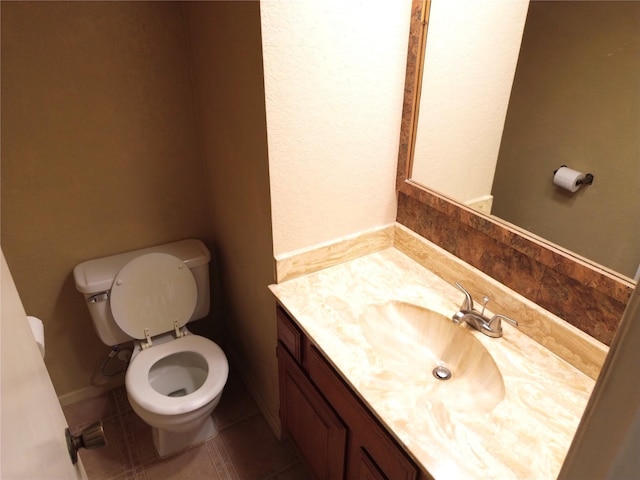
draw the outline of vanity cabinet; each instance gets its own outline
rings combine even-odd
[[[280,385],[280,417],[284,428],[318,479],[335,480],[424,480],[432,478],[415,464],[330,364],[321,352],[281,307],[277,307],[277,316],[279,377]]]
[[[332,480],[344,477],[344,464],[347,430],[341,420],[325,401],[292,358],[286,351],[278,347],[281,407],[280,414],[283,427],[294,441],[305,458],[308,464],[320,479]]]

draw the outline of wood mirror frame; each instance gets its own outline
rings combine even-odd
[[[530,234],[489,216],[480,214],[457,202],[411,182],[410,175],[419,103],[426,32],[428,21],[425,17],[430,5],[430,0],[413,0],[412,5],[396,187],[398,192],[398,206],[397,221],[423,237],[448,251],[605,344],[610,344],[631,294],[634,284],[605,269]]]

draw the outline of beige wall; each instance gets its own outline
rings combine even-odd
[[[47,367],[59,396],[91,386],[91,378],[108,351],[95,334],[81,295],[75,289],[71,271],[79,261],[188,237],[208,238],[207,204],[188,69],[186,44],[180,5],[175,3],[115,2],[2,2],[2,97],[1,232],[2,247],[28,314],[40,317],[45,325]]]
[[[264,74],[267,117],[274,246],[276,256],[393,222],[396,212],[395,180],[403,96],[411,1],[327,0],[267,0],[260,3],[264,57]]]
[[[275,327],[275,302],[266,286],[275,281],[272,244],[267,143],[259,2],[192,2],[184,6],[192,64],[192,75],[196,92],[203,153],[206,164],[205,179],[209,193],[212,228],[217,232],[213,248],[218,259],[228,338],[226,352],[241,374],[274,430],[279,430],[277,361],[275,355],[276,334]]]
[[[120,3],[2,3],[2,244],[28,312],[44,319],[47,344],[47,365],[59,395],[72,394],[92,386],[92,377],[108,351],[95,334],[81,295],[75,291],[71,271],[82,260],[186,237],[202,237],[214,255],[213,278],[221,279],[214,289],[214,297],[223,310],[231,341],[223,345],[238,367],[272,423],[277,423],[277,369],[275,355],[275,307],[267,286],[274,281],[259,8],[258,2],[196,2],[189,4],[135,2]],[[195,329],[220,340],[219,323]]]
[[[638,137],[640,118],[640,38],[637,34],[640,3],[636,2],[531,2],[501,146],[494,186],[494,214],[582,255],[633,278],[640,261],[640,144]],[[553,171],[564,164],[576,170],[595,174],[594,184],[573,194],[555,187],[552,182]]]

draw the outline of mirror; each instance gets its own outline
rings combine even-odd
[[[494,215],[483,214],[438,189],[429,188],[429,179],[435,176],[429,158],[414,158],[414,149],[422,134],[417,127],[420,117],[427,119],[438,110],[423,107],[419,112],[421,96],[429,94],[422,84],[427,82],[431,71],[423,70],[424,52],[431,39],[427,37],[427,27],[433,32],[435,19],[429,19],[430,3],[443,0],[413,0],[397,173],[398,208],[397,221],[432,242],[605,344],[610,344],[634,286],[628,274],[622,274],[586,258],[575,249],[561,248],[556,242],[531,233],[528,225],[517,226]],[[594,149],[587,134],[581,135],[579,144],[552,144],[562,126],[531,113],[528,117],[539,118],[537,131],[522,121],[521,136],[533,140],[530,152],[516,144],[515,154],[529,153],[534,160],[533,167],[543,169],[542,173],[527,170],[512,161],[512,169],[536,186],[532,190],[538,198],[526,199],[524,206],[535,213],[542,194],[557,202],[559,211],[568,210],[572,217],[592,195],[599,192],[615,178],[627,177],[639,178],[611,161],[620,157],[621,146],[614,142],[606,143],[604,165],[594,169],[595,182],[573,194],[553,189],[553,171],[565,163],[575,169],[590,168]],[[637,88],[629,98],[623,98],[613,106],[632,115],[622,123],[609,124],[598,110],[608,105],[591,105],[597,115],[589,115],[582,124],[596,124],[599,129],[594,137],[606,138],[620,128],[632,132],[636,150],[630,162],[637,167],[640,155],[637,134],[640,117],[640,95]],[[637,219],[640,194],[624,194],[612,204],[602,200],[596,208],[609,216],[628,205],[635,215],[619,222],[633,224],[633,218]],[[620,224],[605,228],[601,225],[587,228],[584,235],[600,235],[612,251],[620,245]],[[454,109],[457,99],[442,95],[442,109],[448,109],[455,117],[454,127],[458,126],[469,112],[466,103]],[[552,4],[568,6],[575,4],[621,4],[638,9],[639,2],[573,1],[532,1],[529,6]],[[553,70],[547,73],[555,76],[556,83],[567,82],[569,93],[590,79]],[[445,166],[445,173],[456,180],[462,178],[462,172],[453,173],[454,168],[471,169],[474,164],[453,158]],[[494,161],[497,165],[502,157],[517,157],[513,152],[494,140]],[[503,128],[498,130],[500,139],[509,127],[509,105],[512,100],[502,100]],[[429,174],[427,179],[413,179],[414,164],[420,166],[423,161]],[[440,136],[466,146],[475,144],[451,132],[444,132]],[[503,22],[497,21],[499,28],[492,29],[487,36],[498,35],[498,45],[505,44]],[[604,60],[618,60],[627,47],[603,52]],[[480,35],[475,36],[473,45],[478,52],[492,49]],[[553,97],[570,112],[573,94]],[[511,4],[521,0],[486,0],[482,2],[468,2],[489,8],[490,3]],[[603,40],[595,28],[589,31],[591,43],[600,44]],[[640,15],[635,13],[620,21],[636,23],[635,32]],[[637,87],[639,63],[622,62],[633,68]],[[586,224],[594,212],[588,211],[577,218]],[[638,233],[622,239],[638,244]],[[446,80],[455,87],[460,80],[452,75]],[[519,21],[526,40],[528,26]],[[445,0],[450,4],[460,4],[466,0]],[[601,60],[600,74],[609,70]],[[494,107],[498,100],[491,99],[484,103]],[[638,34],[633,55],[638,58]],[[454,36],[461,33],[460,27],[453,26]],[[516,194],[525,197],[524,192],[515,187]],[[584,31],[576,31],[574,35],[584,37]],[[525,95],[534,86],[525,85]],[[478,158],[479,148],[475,148],[473,158]],[[512,18],[507,29],[517,22]],[[459,181],[464,190],[469,185]],[[553,150],[554,156],[541,146]],[[511,90],[510,80],[505,88]]]
[[[414,122],[412,160],[407,176],[412,182],[514,226],[568,252],[628,279],[640,274],[640,97],[640,2],[491,0],[480,2],[464,0],[431,0],[422,47],[422,76]],[[553,172],[562,165],[594,175],[594,183],[573,193],[553,184]]]

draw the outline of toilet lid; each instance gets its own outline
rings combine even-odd
[[[115,277],[111,290],[110,302],[113,318],[121,329],[130,336],[136,339],[145,339],[145,328],[151,337],[173,330],[175,320],[178,327],[184,326],[190,318],[195,308],[197,299],[197,288],[195,280],[189,268],[179,258],[163,253],[150,253],[135,258],[124,266]]]

